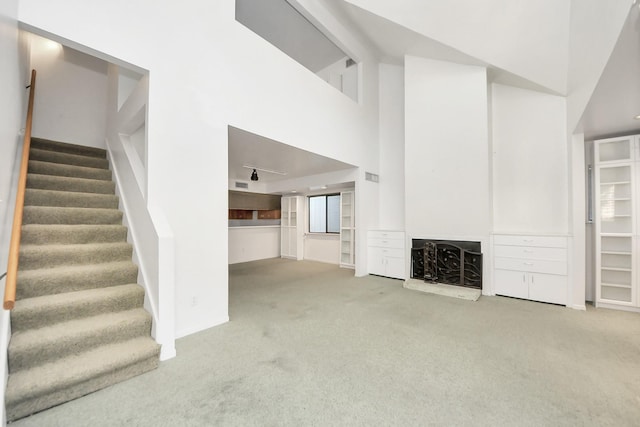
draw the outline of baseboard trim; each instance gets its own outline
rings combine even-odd
[[[177,356],[175,345],[171,345],[165,344],[161,346],[160,357],[159,356],[160,361],[165,361],[173,358]]]
[[[205,325],[184,329],[180,331],[177,331],[176,335],[176,339],[182,338],[205,330],[225,323],[229,322],[229,317],[225,315],[225,317],[213,320]]]

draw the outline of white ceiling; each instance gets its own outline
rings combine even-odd
[[[248,165],[263,169],[286,173],[286,175],[277,174],[258,170],[259,183],[272,183],[276,181],[290,180],[303,177],[353,168],[355,166],[323,156],[293,147],[250,132],[229,126],[228,131],[229,180],[249,181],[252,170],[243,166]]]
[[[633,6],[614,50],[585,111],[578,130],[583,129],[587,140],[602,137],[640,132],[640,121],[632,119],[640,113],[640,9]],[[515,74],[488,64],[481,60],[365,10],[347,1],[338,1],[345,14],[353,23],[378,49],[383,62],[403,64],[405,54],[470,65],[487,66],[489,81],[550,93],[557,93],[539,84]]]
[[[635,116],[640,114],[640,11],[639,7],[634,7],[631,11],[615,47],[585,111],[581,123],[586,140],[618,135],[636,133],[640,132],[640,121],[634,119]]]
[[[467,65],[473,65],[487,67],[489,79],[493,82],[534,90],[557,94],[552,90],[530,80],[487,63],[475,57],[466,54],[452,47],[388,20],[347,2],[340,1],[341,9],[350,20],[378,50],[382,62],[400,65],[404,64],[404,56],[409,55]]]
[[[586,109],[581,123],[586,139],[624,133],[640,132],[640,122],[632,118],[640,113],[640,9],[633,8],[609,62]],[[287,173],[282,175],[258,171],[261,183],[280,181],[352,168],[355,166],[289,146],[237,128],[229,127],[229,179],[249,181],[251,170],[242,166],[249,165]],[[377,49],[383,62],[402,64],[406,54],[472,65],[488,66],[484,62],[441,43],[377,16],[342,0],[337,0],[346,16],[371,42]],[[507,71],[489,66],[489,78],[493,81],[535,90],[550,91],[544,87]],[[277,23],[281,16],[269,4],[282,6],[283,0],[243,0],[247,3],[260,4],[260,13],[254,15],[252,19],[265,17]],[[322,61],[331,61],[331,55],[326,56],[311,49],[306,49],[307,57],[311,60],[314,56],[323,57]]]

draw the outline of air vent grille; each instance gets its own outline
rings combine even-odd
[[[369,181],[377,183],[379,182],[379,175],[368,172],[365,172],[365,178],[368,182]]]
[[[248,183],[246,182],[242,182],[236,181],[235,184],[235,188],[248,189]]]

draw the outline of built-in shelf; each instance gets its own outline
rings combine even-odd
[[[633,254],[630,252],[626,252],[608,251],[602,251],[600,252],[604,255],[618,255],[629,256]]]
[[[341,211],[340,216],[341,221],[340,228],[341,251],[340,252],[340,264],[342,267],[355,268],[355,213],[352,203],[354,196],[354,191],[346,191],[341,193],[340,202],[340,207]]]
[[[600,186],[609,185],[624,185],[629,184],[632,182],[630,181],[613,181],[609,182],[601,182]]]
[[[638,221],[635,211],[635,199],[638,194],[637,181],[637,169],[640,164],[638,154],[639,137],[633,135],[594,141],[595,183],[601,189],[595,193],[596,208],[594,222],[596,236],[595,243],[595,256],[596,289],[595,302],[597,307],[604,303],[603,307],[612,308],[619,306],[638,306],[637,290],[638,284],[635,277],[637,244],[636,240]]]
[[[632,285],[628,284],[618,284],[606,283],[602,283],[601,286],[606,287],[621,288],[626,289],[630,289]]]
[[[632,271],[631,268],[612,267],[601,266],[602,270],[615,271],[630,272]]]

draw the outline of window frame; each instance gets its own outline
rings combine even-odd
[[[308,213],[307,217],[308,223],[308,230],[309,234],[320,235],[326,234],[327,235],[340,235],[341,222],[340,213],[338,215],[338,231],[327,231],[329,226],[328,197],[333,196],[338,196],[338,201],[340,209],[342,208],[341,203],[341,193],[332,193],[312,195],[307,196]],[[324,197],[325,201],[324,203],[325,207],[325,231],[323,232],[311,231],[311,199],[316,197]]]

